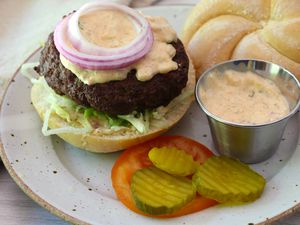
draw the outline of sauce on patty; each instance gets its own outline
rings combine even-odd
[[[130,17],[120,11],[116,10],[95,10],[80,16],[79,21],[79,28],[81,33],[85,39],[94,44],[100,46],[108,48],[116,48],[124,46],[128,44],[136,38],[137,34],[137,30],[135,27],[134,23]]]
[[[157,74],[161,74],[162,75],[179,68],[179,65],[172,59],[176,54],[176,50],[171,43],[177,41],[177,36],[175,31],[163,17],[157,16],[152,17],[148,15],[147,19],[151,27],[153,33],[154,41],[151,50],[141,59],[131,65],[120,69],[112,70],[96,70],[84,69],[74,64],[61,55],[60,58],[62,65],[73,73],[85,84],[90,85],[100,83],[105,83],[112,81],[123,80],[127,78],[127,74],[132,70],[136,70],[136,78],[140,81],[147,81],[151,79]],[[101,9],[89,12],[79,18],[79,27],[82,34],[88,41],[99,46],[109,48],[115,48],[125,46],[135,39],[139,31],[136,27],[136,25],[132,18],[124,13],[114,10]]]
[[[279,119],[288,114],[290,110],[288,102],[274,82],[264,78],[254,73],[250,72],[243,73],[231,70],[229,70],[224,72],[224,74],[214,73],[209,74],[199,90],[202,103],[209,112],[225,120],[236,123],[254,125],[271,122]]]

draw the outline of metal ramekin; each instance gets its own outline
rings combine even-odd
[[[196,87],[196,98],[200,106],[207,116],[213,140],[216,148],[220,154],[237,158],[242,161],[248,163],[256,163],[268,159],[276,151],[281,139],[288,120],[297,110],[300,104],[300,83],[294,75],[285,69],[278,65],[270,62],[258,60],[252,60],[238,60],[226,61],[211,68],[204,72],[198,81]],[[284,117],[278,120],[272,122],[255,125],[245,125],[228,121],[225,120],[216,116],[207,110],[203,104],[200,97],[199,91],[208,74],[218,71],[221,73],[226,70],[233,70],[242,72],[251,71],[265,78],[272,80],[279,88],[288,101],[290,106],[290,112]]]

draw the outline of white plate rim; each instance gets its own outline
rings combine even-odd
[[[21,177],[17,175],[17,174],[13,168],[7,156],[1,139],[1,134],[0,137],[0,156],[4,165],[7,170],[9,174],[17,185],[19,186],[24,193],[34,201],[54,215],[55,215],[68,222],[79,224],[88,224],[83,221],[68,214],[58,209],[49,203],[44,199],[34,192],[29,186],[24,183]],[[41,47],[40,47],[30,54],[19,67],[13,75],[4,91],[1,101],[0,106],[0,113],[4,102],[4,98],[10,86],[20,71],[21,70],[21,66],[25,63],[39,51],[41,50]]]
[[[17,175],[10,162],[7,156],[1,138],[0,134],[0,156],[5,167],[10,175],[14,181],[21,189],[25,194],[42,207],[44,208],[54,215],[64,220],[73,224],[79,224],[87,225],[90,224],[86,222],[72,216],[62,210],[60,210],[34,192],[29,186],[25,184],[21,177]],[[266,220],[254,225],[266,225],[271,224],[279,220],[287,217],[291,215],[298,210],[300,210],[300,203],[296,203],[294,206],[287,209],[277,215],[270,218],[266,218]],[[25,63],[39,51],[40,51],[41,47],[39,47],[28,56],[15,72],[9,81],[7,86],[6,86],[2,96],[1,95],[0,108],[0,112],[2,111],[2,107],[4,102],[4,98],[6,95],[8,90],[15,78],[18,74],[20,72],[21,66]],[[153,6],[150,8],[165,8],[185,6],[192,6],[189,4],[177,4],[175,5],[171,5]]]

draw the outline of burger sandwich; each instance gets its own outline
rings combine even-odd
[[[193,100],[193,95],[195,83],[195,75],[191,64],[182,43],[177,37],[176,33],[163,17],[144,16],[139,12],[125,6],[100,1],[86,4],[76,11],[62,18],[55,28],[54,32],[50,34],[40,56],[39,65],[35,67],[35,71],[39,74],[39,78],[33,81],[33,86],[31,92],[32,103],[43,121],[42,131],[44,135],[56,134],[69,143],[77,147],[94,152],[113,152],[145,141],[155,137],[172,127],[185,113]]]

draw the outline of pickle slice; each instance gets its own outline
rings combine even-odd
[[[173,212],[182,207],[189,202],[194,199],[196,192],[191,180],[187,178],[183,177],[179,177],[173,176],[157,168],[153,167],[149,167],[147,168],[141,169],[135,172],[131,179],[131,190],[133,198],[137,208],[146,213],[154,215],[168,214]]]
[[[148,156],[149,158],[156,167],[170,174],[181,176],[187,176],[193,174],[196,170],[197,168],[200,164],[193,160],[193,157],[184,151],[173,147],[171,148],[166,147],[158,148],[154,147],[149,151]]]
[[[210,198],[222,203],[228,202],[231,203],[246,202],[253,201],[261,195],[265,185],[265,179],[259,174],[254,171],[247,165],[237,160],[233,159],[223,156],[218,157],[214,156],[206,160],[203,165],[198,168],[192,179],[198,193],[203,196]]]

